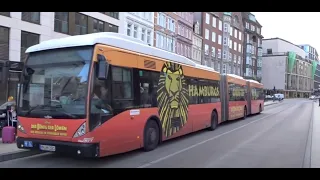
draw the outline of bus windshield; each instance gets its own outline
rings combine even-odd
[[[20,88],[20,95],[18,112],[18,116],[39,118],[66,119],[82,119],[86,117],[86,112],[85,108],[87,93],[89,71],[92,58],[93,48],[91,47],[76,47],[78,48],[73,48],[50,50],[39,52],[31,53],[28,58],[25,65],[23,75],[23,82]]]

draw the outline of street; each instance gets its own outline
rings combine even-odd
[[[252,116],[244,120],[238,120],[222,124],[214,131],[209,131],[205,130],[166,142],[160,145],[156,150],[149,152],[145,152],[138,150],[127,153],[99,159],[82,159],[62,156],[48,153],[4,162],[0,163],[0,168],[11,167],[38,168],[53,168],[57,167],[64,168],[70,167],[105,168],[207,168],[293,168],[310,167],[310,141],[311,128],[313,105],[314,102],[307,99],[286,99],[285,101],[265,107],[264,111],[261,114]]]

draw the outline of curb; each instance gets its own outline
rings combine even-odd
[[[19,150],[17,151],[5,153],[0,154],[0,162],[1,162],[17,159],[26,157],[31,156],[32,156],[36,155],[41,154],[46,152],[35,151],[25,150]]]

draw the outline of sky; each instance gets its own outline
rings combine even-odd
[[[320,12],[252,12],[255,16],[259,23],[263,26],[261,32],[264,38],[274,38],[276,37],[284,39],[295,44],[308,44],[312,46],[316,49],[319,54],[320,50],[320,22],[319,20],[320,16]]]

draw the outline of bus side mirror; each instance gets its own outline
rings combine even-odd
[[[106,61],[105,57],[101,55],[98,55],[98,67],[97,71],[98,77],[99,80],[103,80],[107,79],[107,77],[109,66],[107,62]]]

